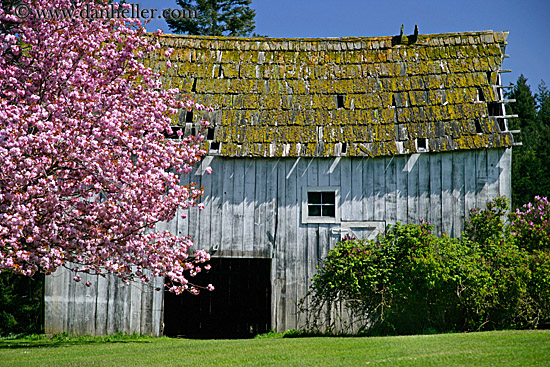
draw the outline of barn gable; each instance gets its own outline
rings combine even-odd
[[[487,31],[414,36],[301,39],[204,37],[167,35],[160,38],[162,47],[147,63],[161,73],[165,87],[177,87],[200,103],[214,107],[214,111],[198,116],[182,111],[173,123],[187,135],[197,131],[201,117],[213,123],[205,132],[208,155],[192,174],[182,178],[182,184],[194,182],[205,188],[203,200],[206,209],[190,208],[168,223],[160,223],[156,230],[167,230],[182,236],[191,236],[196,247],[216,252],[210,277],[217,287],[216,291],[192,300],[165,296],[146,287],[128,289],[114,279],[85,279],[97,284],[90,290],[80,283],[70,282],[70,273],[57,272],[46,281],[46,332],[103,333],[120,331],[153,334],[192,335],[234,329],[240,337],[271,329],[281,331],[300,326],[303,321],[297,311],[297,301],[306,294],[309,282],[322,258],[345,234],[372,238],[389,224],[431,222],[438,232],[458,236],[470,209],[484,206],[488,199],[497,195],[510,195],[512,133],[507,127],[500,76],[507,33]],[[168,69],[164,50],[174,48]],[[212,175],[203,174],[209,165],[215,170]]]

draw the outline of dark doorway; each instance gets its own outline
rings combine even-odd
[[[211,292],[204,290],[197,296],[186,294],[178,295],[165,291],[164,298],[164,335],[174,337],[199,338],[250,338],[256,335],[268,332],[271,327],[271,259],[262,259],[215,258],[210,261],[211,269],[207,272],[200,273],[193,281],[198,285],[205,286],[210,283],[214,285],[215,290]]]

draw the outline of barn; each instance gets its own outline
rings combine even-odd
[[[505,112],[501,76],[507,32],[474,32],[405,36],[302,39],[272,38],[231,38],[165,35],[161,40],[164,49],[174,48],[169,69],[162,51],[147,61],[162,74],[165,87],[175,87],[216,110],[200,117],[183,111],[174,124],[186,134],[196,133],[201,117],[212,122],[205,132],[207,157],[182,183],[194,182],[204,186],[204,210],[188,209],[187,218],[159,224],[157,229],[193,237],[196,246],[213,252],[212,270],[199,276],[198,282],[214,283],[216,291],[195,296],[176,296],[155,290],[163,281],[158,279],[151,285],[135,284],[125,286],[115,279],[89,276],[81,283],[72,282],[70,273],[61,270],[46,278],[46,332],[101,335],[117,332],[196,337],[245,337],[271,330],[281,331],[299,327],[303,321],[297,311],[297,301],[303,297],[320,261],[343,235],[372,238],[390,224],[430,221],[440,233],[459,236],[470,208],[483,207],[490,197],[511,194],[511,151],[514,141]],[[206,167],[213,167],[213,175],[204,175]],[[92,288],[82,285],[87,280],[93,281]]]

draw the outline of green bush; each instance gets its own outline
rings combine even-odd
[[[471,212],[461,239],[439,237],[432,233],[433,228],[430,224],[388,226],[386,234],[373,241],[349,239],[339,243],[329,253],[312,281],[310,292],[301,302],[301,311],[306,314],[306,330],[335,331],[336,323],[340,323],[340,330],[353,329],[360,333],[383,335],[394,334],[412,334],[437,332],[486,330],[514,328],[530,328],[549,325],[550,283],[550,254],[540,240],[536,246],[526,246],[525,241],[533,236],[519,232],[513,221],[507,222],[508,201],[504,198],[495,198],[484,210],[476,209]],[[341,304],[349,315],[334,315],[335,310],[342,310]]]

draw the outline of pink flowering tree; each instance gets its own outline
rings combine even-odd
[[[74,280],[80,280],[79,273],[114,274],[126,282],[134,280],[149,281],[151,277],[166,277],[171,291],[178,293],[184,291],[199,292],[186,275],[195,275],[205,266],[210,256],[204,251],[191,252],[192,240],[153,230],[157,222],[171,220],[179,209],[197,205],[202,193],[201,188],[179,185],[181,175],[187,174],[205,153],[200,147],[203,137],[199,135],[175,140],[166,139],[172,132],[170,126],[178,109],[201,110],[206,108],[187,98],[180,98],[176,89],[164,90],[155,74],[141,62],[159,52],[172,52],[159,50],[157,35],[147,36],[140,20],[47,16],[42,10],[79,8],[102,9],[96,0],[22,0],[17,7],[0,6],[0,271],[7,270],[30,276],[39,271],[50,274],[60,267],[66,267],[75,272]]]

